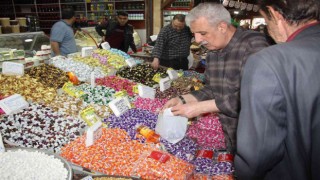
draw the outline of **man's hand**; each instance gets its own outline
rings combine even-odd
[[[160,67],[159,66],[160,63],[158,58],[154,58],[152,63],[151,64],[152,68],[156,70]]]
[[[166,102],[167,103],[163,106],[162,111],[165,109],[178,105],[182,105],[183,104],[181,100],[177,97],[173,98]]]

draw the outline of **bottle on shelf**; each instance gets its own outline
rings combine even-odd
[[[137,132],[146,138],[146,140],[150,142],[157,143],[160,141],[160,135],[159,135],[154,131],[152,130],[148,127],[144,125],[137,125],[136,128]]]

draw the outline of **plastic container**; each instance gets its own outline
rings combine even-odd
[[[138,133],[145,137],[147,141],[155,143],[158,143],[160,140],[160,135],[159,135],[154,131],[149,128],[149,127],[142,125],[137,125],[136,129]]]
[[[24,17],[19,17],[21,18],[16,18],[16,20],[17,20],[19,25],[22,26],[27,26],[26,22],[26,18]]]
[[[3,26],[10,26],[10,18],[6,17],[2,18],[0,18],[1,24]]]
[[[12,30],[12,33],[20,33],[20,26],[18,25],[13,25],[11,26]]]

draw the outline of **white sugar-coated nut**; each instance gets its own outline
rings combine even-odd
[[[45,154],[41,152],[30,152],[23,150],[17,150],[19,151],[7,152],[3,153],[0,157],[0,165],[1,163],[0,170],[1,178],[8,179],[19,179],[30,180],[36,179],[57,180],[62,180],[67,179],[68,173],[66,168],[64,168],[64,164],[60,160],[53,157]]]

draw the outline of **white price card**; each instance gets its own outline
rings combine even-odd
[[[178,78],[179,76],[178,77],[178,72],[174,70],[167,70],[167,74],[168,74],[171,80],[174,80]]]
[[[24,68],[25,68],[23,64],[19,63],[9,62],[3,62],[2,67],[2,74],[9,75],[19,75],[23,76],[24,74]]]
[[[160,91],[162,92],[170,88],[171,86],[171,81],[169,77],[164,78],[160,79],[159,85],[160,87]]]
[[[24,98],[24,97],[19,94],[15,94],[13,95],[8,97],[4,99],[0,100],[0,108],[7,114],[11,114],[19,111],[23,109],[28,107],[29,105],[29,104]]]
[[[100,121],[98,121],[90,127],[87,131],[86,138],[86,147],[88,147],[94,144],[94,142],[98,140],[101,137],[102,133],[102,122]]]
[[[5,148],[3,142],[1,132],[0,135],[0,153],[1,153],[5,152]]]
[[[131,68],[137,65],[136,61],[132,58],[127,59],[125,60],[129,67]]]
[[[96,80],[95,75],[95,73],[93,72],[91,72],[90,80],[91,88],[94,88],[96,84],[95,83],[95,78]]]
[[[147,98],[154,99],[155,97],[156,92],[155,89],[144,85],[140,85],[140,83],[138,86],[139,96],[143,98]]]
[[[93,51],[93,47],[83,47],[81,51],[81,56],[84,57],[91,56]]]
[[[111,48],[109,43],[107,42],[103,42],[102,44],[101,42],[101,47],[106,50],[110,50],[110,48]]]
[[[109,105],[109,106],[114,113],[118,118],[120,116],[131,108],[130,107],[128,104],[128,100],[127,97],[123,97],[121,98],[117,98],[110,102]]]

